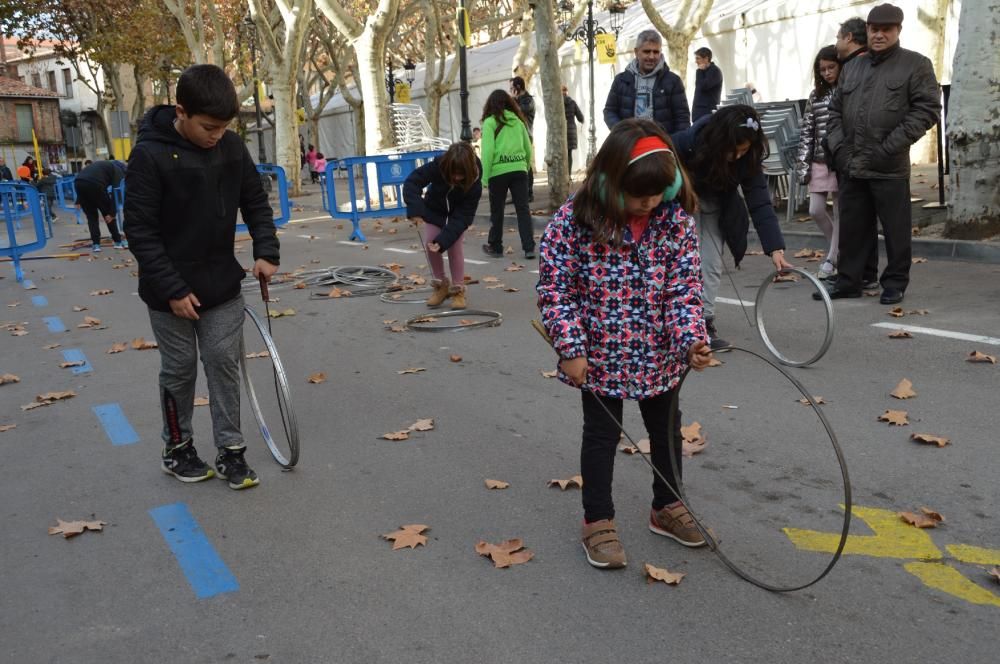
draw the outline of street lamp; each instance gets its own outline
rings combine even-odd
[[[170,82],[170,75],[172,68],[170,59],[165,55],[161,60],[161,64],[159,68],[162,74],[162,84],[163,84],[167,101],[167,105],[171,105]]]
[[[457,20],[458,24],[459,45],[460,97],[461,123],[460,140],[468,143],[472,141],[472,134],[468,102],[469,95],[467,73],[467,64],[466,51],[470,34],[466,27],[468,23],[468,16],[465,5],[465,0],[459,0],[459,7]]]
[[[393,104],[394,102],[396,81],[394,74],[392,59],[387,57],[385,86],[389,97],[389,103]]]
[[[587,165],[589,165],[596,153],[595,103],[594,92],[594,55],[596,35],[604,34],[608,31],[593,18],[593,0],[588,0],[587,7],[587,16],[580,27],[573,31],[565,34],[565,41],[584,41],[588,52],[589,94],[590,98]],[[611,29],[614,33],[617,40],[623,27],[626,6],[617,2],[608,7],[611,20]],[[565,33],[569,25],[569,21],[573,10],[573,3],[568,0],[562,0],[559,5],[561,24]]]
[[[411,58],[407,57],[403,67],[404,67],[405,73],[404,75],[407,82],[411,87],[415,79],[416,64],[412,62]]]
[[[258,149],[258,164],[268,163],[263,138],[263,125],[262,110],[259,90],[260,84],[258,74],[256,48],[256,27],[252,15],[248,13],[242,24],[249,42],[253,83],[253,96],[255,108]]]

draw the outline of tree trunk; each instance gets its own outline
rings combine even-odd
[[[949,105],[950,115],[947,119],[952,167],[951,201],[944,234],[949,237],[967,239],[980,239],[1000,233],[1000,117],[996,111],[1000,106],[1000,88],[996,83],[996,72],[1000,70],[1000,4],[963,2],[958,30],[962,36],[957,45],[953,63],[952,90]]]
[[[667,47],[669,68],[684,80],[686,74],[688,59],[688,50],[693,39],[702,26],[713,6],[715,0],[683,0],[676,12],[676,19],[673,25],[669,24],[654,6],[654,0],[640,0],[644,10],[654,27],[661,35]]]
[[[561,89],[562,83],[558,50],[559,44],[556,40],[553,16],[553,2],[544,0],[535,6],[535,32],[538,57],[538,72],[541,78],[546,128],[546,153],[545,158],[547,177],[550,190],[550,206],[556,209],[565,202],[569,192],[569,180],[566,117]]]

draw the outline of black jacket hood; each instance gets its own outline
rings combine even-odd
[[[150,109],[143,117],[138,126],[136,143],[151,140],[183,146],[192,147],[191,143],[181,136],[174,127],[173,121],[176,117],[176,105],[157,105]]]

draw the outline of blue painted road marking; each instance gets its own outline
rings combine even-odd
[[[36,288],[32,281],[26,279],[22,282],[24,289],[28,290]]]
[[[92,372],[92,368],[81,349],[69,349],[61,351],[65,362],[78,362],[82,361],[84,365],[73,367],[71,368],[71,372],[75,375]]]
[[[58,316],[54,316],[50,317],[44,317],[43,319],[50,332],[57,333],[66,332],[66,327]]]
[[[35,307],[44,307],[48,306],[48,302],[46,296],[36,295],[31,298],[32,302]]]
[[[177,560],[189,583],[199,599],[207,598],[221,593],[236,591],[240,588],[235,577],[215,550],[184,502],[159,507],[149,510],[150,514]]]
[[[98,418],[112,444],[117,446],[135,443],[139,441],[139,436],[129,422],[118,403],[112,403],[94,406],[92,410]]]

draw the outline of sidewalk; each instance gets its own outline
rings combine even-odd
[[[916,200],[913,204],[913,253],[915,257],[972,261],[983,263],[1000,264],[1000,236],[978,241],[954,240],[942,237],[948,209],[924,209],[925,204],[938,202],[937,164],[913,166],[911,181],[911,195]],[[826,249],[826,241],[811,220],[803,204],[790,223],[786,222],[785,208],[781,207],[777,211],[787,248],[793,251],[803,249]],[[539,230],[544,228],[549,218],[549,187],[544,174],[536,174],[532,210],[534,225]],[[292,204],[293,210],[323,213],[320,185],[304,184],[302,196],[295,197]],[[485,192],[476,214],[476,225],[486,229],[489,223],[489,204]],[[347,185],[345,179],[337,179],[338,200],[347,200]],[[513,222],[514,210],[509,204],[505,210],[508,223]],[[578,187],[583,177],[582,170],[574,173],[574,186]],[[756,235],[751,224],[750,239],[752,245],[756,245]],[[950,177],[945,176],[946,185]]]

